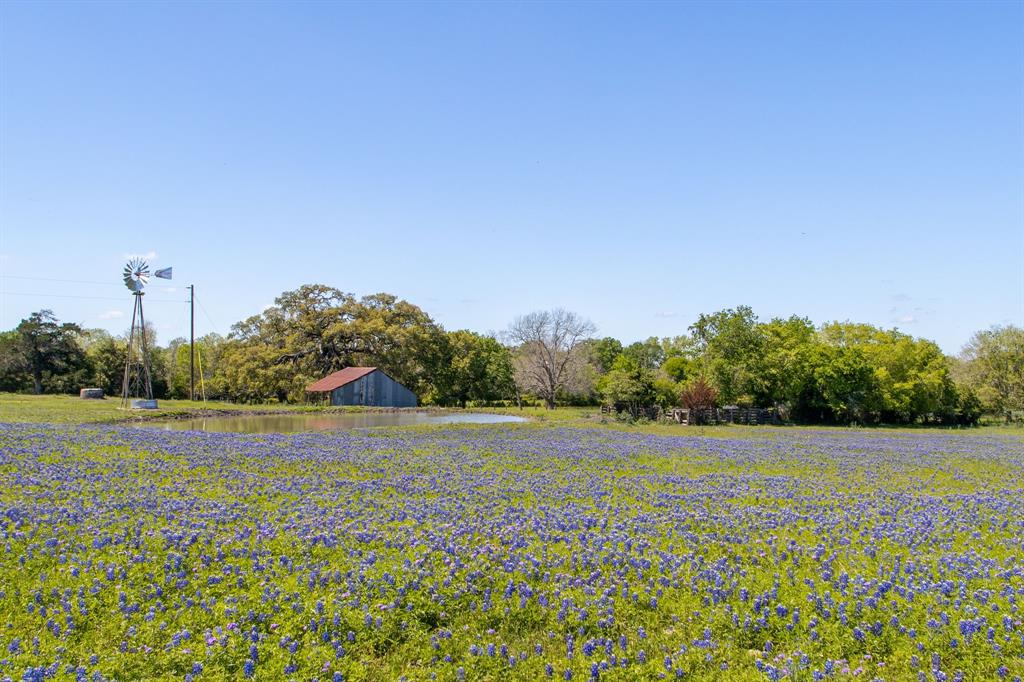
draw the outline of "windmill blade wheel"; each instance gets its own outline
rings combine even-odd
[[[123,280],[127,288],[134,292],[141,292],[144,286],[148,283],[150,276],[150,272],[149,267],[145,260],[138,258],[133,258],[128,261],[123,271]]]

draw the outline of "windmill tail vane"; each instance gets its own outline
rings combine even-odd
[[[154,277],[163,279],[172,280],[172,267],[156,270],[154,273]]]

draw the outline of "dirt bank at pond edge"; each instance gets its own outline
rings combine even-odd
[[[333,414],[401,413],[460,414],[474,413],[505,414],[504,411],[479,408],[466,409],[434,407],[400,408],[374,407],[338,407],[296,406],[297,407],[261,408],[203,408],[168,411],[157,410],[151,411],[125,410],[122,416],[110,421],[114,423],[164,421],[227,417],[246,417],[251,416]],[[529,414],[515,415],[521,416],[528,421],[533,421]]]

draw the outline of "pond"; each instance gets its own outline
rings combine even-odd
[[[281,414],[200,418],[145,422],[137,426],[167,430],[190,430],[212,432],[258,433],[287,433],[317,431],[331,431],[363,428],[443,424],[491,424],[525,422],[526,418],[510,415],[479,413],[435,413],[419,411],[401,411],[397,412],[362,412],[327,414]]]

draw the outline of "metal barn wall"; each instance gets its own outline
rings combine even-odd
[[[411,391],[381,371],[375,371],[336,389],[331,394],[331,404],[337,406],[417,407],[417,398]]]

